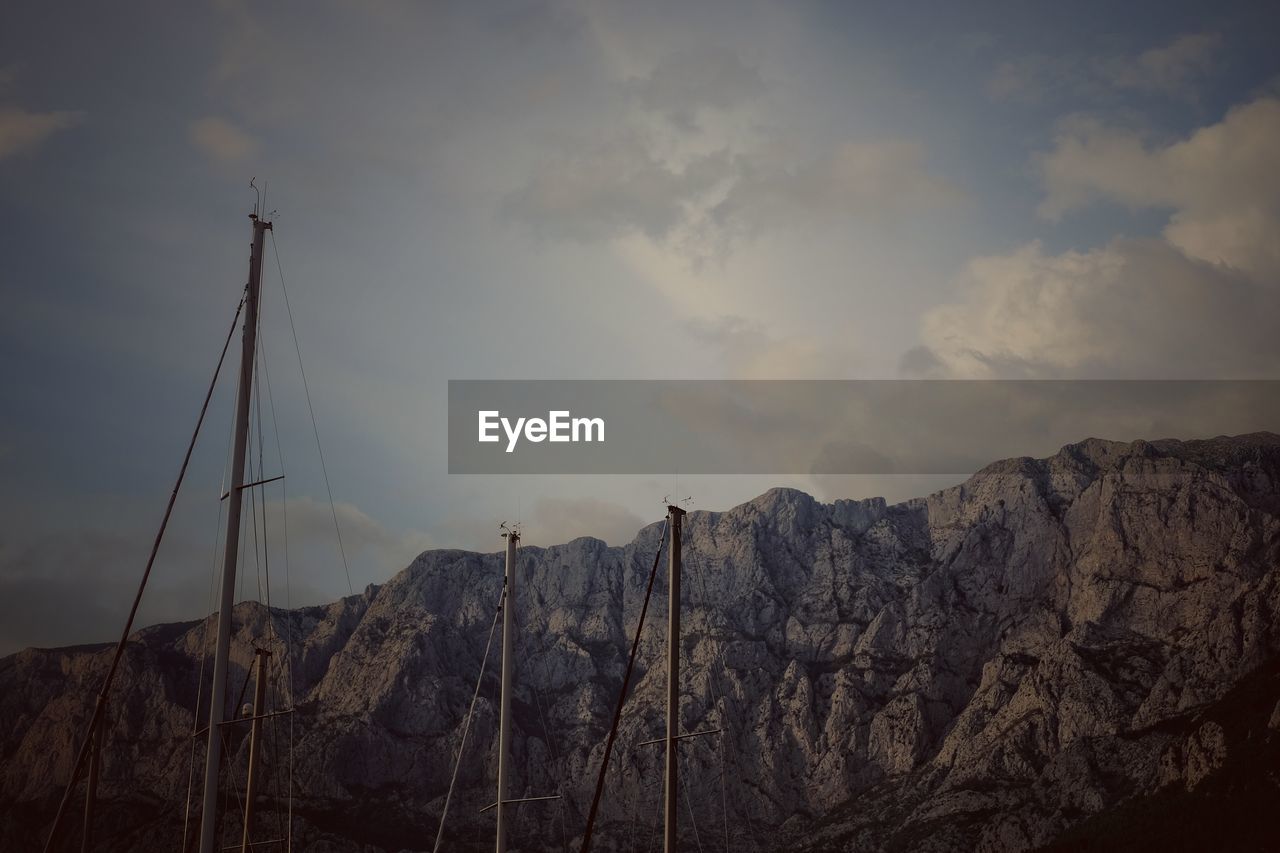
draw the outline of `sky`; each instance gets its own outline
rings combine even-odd
[[[0,16],[0,513],[0,649],[110,640],[119,632],[245,279],[255,178],[275,222],[264,273],[263,360],[270,383],[262,468],[288,476],[267,490],[271,575],[260,593],[261,561],[244,572],[243,596],[296,605],[325,601],[388,579],[430,546],[498,550],[497,523],[520,518],[530,545],[594,535],[619,545],[663,514],[663,496],[692,494],[695,508],[723,510],[781,484],[824,498],[920,495],[952,483],[942,478],[682,477],[467,477],[447,474],[445,397],[448,379],[699,378],[1280,378],[1280,60],[1274,50],[1280,7],[1254,3],[410,3],[397,0],[266,4],[221,0],[209,4],[8,2]],[[142,624],[208,613],[234,389],[221,381],[142,609]],[[329,479],[325,485],[306,399],[308,388]]]

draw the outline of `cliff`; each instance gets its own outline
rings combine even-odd
[[[685,522],[681,728],[724,732],[682,742],[688,849],[775,850],[937,850],[1130,849],[1143,839],[1186,849],[1260,849],[1280,842],[1266,806],[1280,798],[1280,436],[1257,434],[1204,441],[1080,442],[1048,458],[998,461],[955,488],[893,506],[878,499],[823,504],[798,491],[778,489],[724,513],[691,512]],[[272,720],[261,834],[273,838],[285,811],[291,725],[295,826],[307,850],[429,851],[501,585],[502,555],[431,550],[384,585],[328,606],[270,613],[253,602],[236,607],[231,693],[243,685],[255,642],[271,645],[280,666],[273,706],[297,711]],[[561,793],[561,802],[521,806],[511,837],[512,850],[576,849],[661,526],[655,523],[622,548],[586,538],[551,548],[522,548],[519,559],[516,797]],[[206,622],[155,626],[134,635],[115,691],[100,786],[101,850],[180,849]],[[27,850],[42,840],[111,650],[105,646],[24,651],[0,660],[0,848]],[[661,749],[640,743],[663,733],[666,590],[660,578],[640,649],[637,676],[612,763],[596,850],[648,848],[660,804]],[[450,813],[447,850],[489,848],[496,758],[495,651]],[[242,784],[246,750],[242,726],[231,728],[228,791]]]

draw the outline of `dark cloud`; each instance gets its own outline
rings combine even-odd
[[[19,543],[9,536],[0,550],[0,653],[8,653],[24,647],[111,641],[118,639],[143,570],[149,544],[145,537],[106,531],[84,530],[34,537]],[[188,571],[175,578],[173,565],[196,561],[197,550],[188,543],[170,540],[159,562],[135,627],[141,627],[159,621],[199,617],[208,598],[208,590]],[[208,567],[210,556],[206,551],[201,562]]]
[[[995,100],[1035,102],[1062,95],[1096,98],[1118,92],[1134,92],[1158,95],[1178,100],[1196,100],[1206,77],[1213,72],[1224,41],[1217,33],[1195,33],[1184,35],[1135,55],[1066,53],[1057,55],[1031,54],[1001,63],[987,82],[987,94]]]
[[[815,157],[804,159],[771,156],[737,157],[738,174],[723,199],[710,210],[712,221],[729,232],[749,235],[780,227],[801,227],[815,223],[856,219],[880,220],[899,216],[908,211],[932,210],[959,202],[964,195],[953,183],[932,173],[927,166],[924,145],[908,139],[845,142]]]
[[[505,212],[543,237],[581,241],[608,239],[637,231],[655,240],[663,239],[686,220],[690,206],[730,174],[731,159],[723,152],[694,158],[681,168],[659,159],[645,137],[633,133],[590,147],[546,166],[532,177],[527,184],[507,199]]]
[[[728,111],[749,103],[764,92],[765,85],[757,69],[746,64],[731,50],[713,47],[695,51],[687,51],[668,56],[647,77],[631,81],[631,88],[638,102],[644,109],[661,114],[676,127],[689,132],[698,130],[698,114],[705,110]]]
[[[0,655],[28,646],[112,641],[118,638],[142,575],[151,542],[150,533],[141,529],[129,531],[79,530],[67,533],[8,537],[0,547]],[[237,599],[270,599],[275,606],[323,603],[349,593],[329,504],[306,497],[268,504],[266,534],[255,528],[246,507],[244,534],[251,547],[240,568]],[[213,571],[221,568],[221,558],[214,555],[211,541],[201,546],[186,530],[170,529],[158,557],[134,627],[139,628],[158,622],[198,619],[216,608],[211,592]],[[432,543],[421,533],[391,531],[354,506],[340,503],[334,506],[356,593],[370,582],[379,582],[405,566]],[[269,544],[269,552],[261,562],[253,557],[252,544],[260,533]],[[284,557],[286,521],[288,538],[288,575]]]
[[[84,118],[84,113],[72,111],[34,112],[16,108],[0,108],[0,161],[22,152],[34,149],[56,132],[79,124]]]

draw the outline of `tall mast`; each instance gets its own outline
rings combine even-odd
[[[509,801],[509,790],[511,723],[510,715],[511,691],[514,666],[513,648],[515,625],[514,619],[516,596],[515,582],[516,560],[516,550],[519,539],[519,532],[513,529],[503,534],[506,538],[506,555],[504,585],[501,679],[499,726],[499,743],[496,808],[497,812],[496,853],[507,853],[507,805]]]
[[[669,586],[667,718],[667,731],[665,741],[664,824],[664,853],[675,853],[677,845],[677,795],[678,773],[677,753],[679,734],[680,595],[681,563],[681,526],[686,511],[674,505],[668,505],[668,525],[670,533],[668,582]]]
[[[251,847],[250,834],[257,792],[261,746],[261,726],[266,713],[265,704],[268,671],[267,660],[272,653],[266,649],[256,648],[257,674],[251,726],[248,775],[246,787],[243,822],[241,853],[248,853]]]
[[[240,532],[242,501],[248,433],[261,282],[264,237],[271,224],[259,218],[256,211],[251,216],[253,234],[242,341],[242,355],[235,425],[235,433],[224,554],[224,564],[207,734],[207,748],[201,818],[200,853],[214,853],[217,833],[217,816],[221,726],[223,720]]]

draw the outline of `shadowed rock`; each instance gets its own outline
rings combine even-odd
[[[1125,832],[1113,815],[1197,815],[1198,803],[1225,790],[1261,797],[1280,795],[1265,762],[1277,757],[1280,721],[1280,436],[1261,434],[1193,442],[1080,442],[1045,460],[1005,459],[951,489],[891,507],[880,499],[823,504],[800,492],[778,488],[725,513],[691,512],[685,523],[682,729],[725,728],[726,735],[685,741],[683,777],[704,848],[737,850],[1029,850],[1063,840],[1100,850]],[[270,612],[252,602],[237,606],[231,685],[238,692],[257,641],[291,645],[296,835],[315,850],[429,850],[503,576],[501,555],[431,550],[383,586],[325,607]],[[585,537],[557,547],[521,549],[515,795],[564,794],[561,804],[523,806],[512,833],[513,850],[576,849],[661,525],[654,523],[623,548]],[[114,696],[101,788],[102,850],[179,849],[205,622],[145,628],[130,646]],[[26,849],[43,835],[111,650],[104,647],[24,651],[0,661],[1,848]],[[597,850],[628,849],[648,842],[659,803],[660,749],[637,745],[662,733],[666,592],[660,579],[641,644],[636,678],[613,760]],[[496,762],[495,665],[492,660],[449,819],[450,850],[488,849]],[[287,716],[275,725],[279,754],[271,757],[261,814],[265,835],[279,822],[288,761]],[[1233,829],[1240,838],[1268,838],[1263,812]],[[244,743],[231,740],[233,778],[243,780]],[[694,823],[683,815],[692,850]]]

